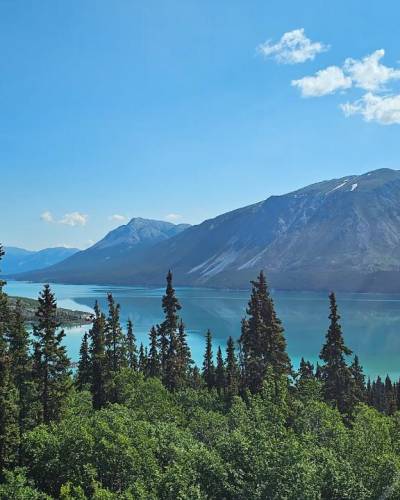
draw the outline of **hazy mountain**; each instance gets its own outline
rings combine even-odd
[[[186,224],[180,224],[176,225],[168,222],[138,218],[133,218],[128,224],[120,226],[110,232],[101,240],[86,250],[78,252],[58,265],[52,266],[40,273],[34,273],[26,275],[26,279],[49,281],[59,281],[67,283],[104,283],[109,281],[103,279],[105,275],[110,276],[120,267],[120,263],[129,257],[129,262],[140,255],[145,254],[151,247],[180,233],[190,226]]]
[[[60,262],[79,251],[77,248],[67,248],[63,247],[49,248],[38,251],[32,251],[10,246],[11,247],[5,247],[5,256],[1,263],[1,272],[4,274],[11,274],[25,272],[45,268]]]
[[[114,258],[112,265],[100,266],[91,269],[84,279],[79,279],[73,268],[68,272],[64,264],[73,262],[81,253],[50,269],[31,274],[32,279],[61,281],[125,284],[162,284],[167,268],[173,269],[176,284],[225,287],[245,287],[261,268],[266,270],[273,286],[285,289],[314,289],[400,291],[400,171],[382,169],[359,176],[352,176],[318,183],[282,196],[272,196],[266,200],[222,215],[187,229],[181,233],[147,248],[145,252],[129,249]]]

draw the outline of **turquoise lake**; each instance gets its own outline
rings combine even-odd
[[[358,355],[366,373],[371,376],[390,374],[394,377],[400,377],[400,295],[370,294],[337,294],[338,302],[346,344]],[[193,358],[197,363],[201,363],[204,346],[204,334],[208,327],[213,333],[215,349],[220,344],[224,346],[229,334],[236,339],[240,336],[240,322],[245,312],[249,291],[238,291],[197,288],[184,288],[176,287],[176,293],[182,305],[181,315],[186,325]],[[106,307],[106,294],[111,291],[121,306],[121,318],[124,324],[129,317],[133,320],[138,343],[142,342],[147,343],[147,335],[151,326],[162,321],[161,298],[165,290],[161,288],[125,287],[56,284],[51,286],[56,295],[59,307],[91,311],[96,299],[104,310]],[[285,328],[289,354],[295,367],[302,356],[316,363],[328,325],[328,298],[326,293],[296,292],[274,292],[273,294],[278,314]],[[10,295],[36,298],[43,285],[40,284],[9,281],[4,290]],[[65,341],[72,359],[77,360],[82,333],[88,326],[67,329]]]

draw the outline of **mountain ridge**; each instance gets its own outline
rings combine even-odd
[[[270,197],[260,202],[225,213],[189,228],[142,251],[127,251],[99,274],[92,274],[90,282],[129,285],[161,285],[167,268],[173,269],[175,284],[185,286],[200,286],[244,288],[260,269],[265,269],[273,287],[283,289],[325,290],[330,289],[353,291],[400,291],[400,171],[388,169],[380,169],[360,175],[352,175],[313,184],[286,194]],[[33,279],[40,277],[60,281],[68,279],[67,271],[56,274],[49,269],[32,275]]]
[[[5,246],[5,255],[1,263],[1,270],[3,274],[10,274],[22,272],[26,272],[45,268],[60,262],[80,250],[76,248],[56,247],[47,248],[35,251],[13,246]]]

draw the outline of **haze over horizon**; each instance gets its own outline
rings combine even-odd
[[[0,207],[5,215],[0,227],[4,245],[35,249],[65,245],[84,249],[133,216],[193,224],[231,210],[323,180],[385,168],[400,168],[397,158],[398,126],[400,119],[400,42],[396,36],[399,7],[395,1],[385,2],[385,7],[341,0],[331,5],[315,0],[303,5],[292,3],[290,10],[281,4],[217,2],[172,2],[163,6],[158,2],[110,4],[104,0],[75,5],[44,0],[39,10],[34,2],[1,4],[0,32],[3,56],[0,60],[2,125],[0,136],[2,184]]]

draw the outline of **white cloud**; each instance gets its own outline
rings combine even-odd
[[[290,32],[285,33],[276,44],[272,44],[270,40],[267,41],[257,47],[258,52],[267,57],[272,57],[278,62],[284,64],[293,64],[302,63],[308,60],[313,60],[316,55],[329,49],[329,47],[320,42],[313,42],[305,36],[304,29],[297,29]]]
[[[75,211],[76,212],[67,213],[64,215],[62,219],[58,221],[58,223],[73,226],[79,226],[77,225],[85,226],[87,222],[88,218],[88,215],[83,214],[79,212]]]
[[[174,213],[170,213],[165,216],[165,220],[169,221],[170,222],[176,222],[182,219],[182,215]]]
[[[112,221],[121,222],[127,219],[126,218],[124,215],[117,214],[113,214],[108,217],[108,220]]]
[[[372,91],[376,91],[383,90],[386,83],[391,80],[400,79],[400,70],[398,70],[379,63],[385,54],[384,50],[380,49],[360,60],[356,60],[351,58],[346,59],[343,68],[346,73],[350,76],[354,83],[354,85],[365,90]]]
[[[295,86],[299,88],[303,97],[316,97],[334,93],[339,90],[344,90],[350,88],[352,85],[352,80],[343,73],[342,69],[336,66],[331,66],[327,68],[319,71],[313,76],[308,76],[291,82],[292,86]]]
[[[44,222],[51,223],[55,222],[54,218],[51,212],[50,211],[46,211],[41,214],[40,219],[44,221]]]
[[[362,115],[367,122],[376,122],[383,125],[400,124],[400,95],[384,96],[378,96],[369,92],[360,99],[352,103],[347,103],[340,105],[346,116],[358,114]]]

